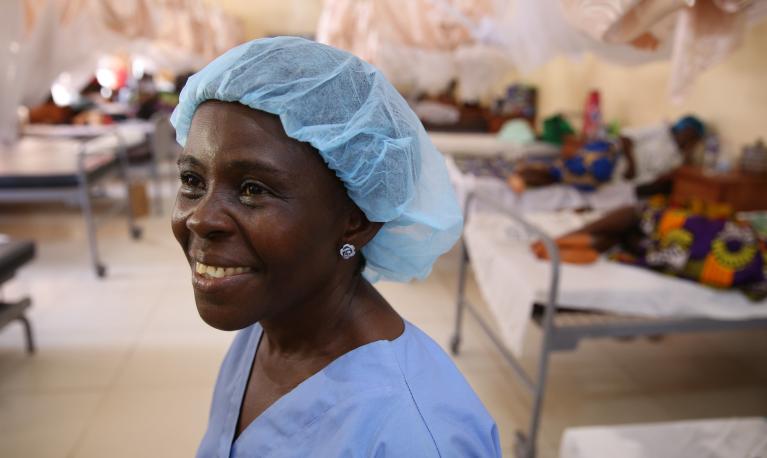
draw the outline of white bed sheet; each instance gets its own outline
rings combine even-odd
[[[532,154],[557,154],[558,147],[542,142],[534,142],[530,144],[522,145],[509,141],[501,140],[496,134],[486,133],[442,132],[428,131],[429,135],[432,142],[439,151],[445,155],[469,154],[479,156],[493,156],[500,155],[507,158],[517,158]]]
[[[595,264],[584,266],[562,264],[558,305],[587,310],[600,311],[629,316],[660,318],[687,318],[696,317],[729,320],[744,320],[752,318],[767,318],[767,300],[756,303],[748,300],[741,292],[716,290],[693,282],[602,259]],[[477,212],[470,215],[463,235],[472,260],[472,265],[481,294],[490,307],[509,347],[513,352],[520,354],[534,301],[545,301],[550,280],[550,263],[536,259],[529,248],[530,239],[513,220],[499,213]],[[541,214],[527,214],[527,219],[550,235],[555,237],[581,226],[599,214],[581,215],[570,212]]]
[[[601,427],[588,427],[570,428],[565,431],[560,448],[560,458],[752,458],[767,457],[767,419],[756,417],[685,421]]]
[[[152,134],[155,126],[153,122],[133,120],[124,122],[106,125],[60,125],[32,124],[24,126],[22,133],[26,136],[59,140],[64,141],[68,139],[74,142],[83,137],[93,137],[87,140],[87,150],[115,149],[119,144],[118,140],[113,133],[117,132],[127,148],[140,144],[146,140],[146,136]]]
[[[9,148],[0,148],[0,174],[8,176],[73,175],[78,174],[78,163],[81,144],[75,140],[63,138],[35,137],[23,137]],[[88,144],[84,160],[85,170],[91,170],[112,160],[114,148],[110,149],[98,144],[94,147]]]

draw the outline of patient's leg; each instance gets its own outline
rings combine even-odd
[[[558,238],[555,242],[558,248],[560,260],[565,263],[578,264],[586,264],[595,262],[599,257],[599,252],[590,246],[586,245],[571,245],[567,240],[563,241]],[[549,259],[548,253],[542,242],[538,241],[533,244],[531,248],[535,255],[540,259]]]
[[[550,167],[545,165],[531,164],[520,164],[516,171],[507,178],[507,184],[515,193],[522,193],[528,188],[534,188],[552,184],[557,182],[556,178],[552,175]]]
[[[593,247],[600,251],[604,251],[619,243],[621,239],[639,224],[640,218],[635,206],[626,206],[609,212],[599,219],[588,224],[582,228],[577,230],[572,233],[583,233],[590,234],[593,238]]]
[[[599,252],[593,247],[594,243],[593,237],[589,234],[583,233],[573,233],[561,237],[555,240],[559,252],[560,260],[566,263],[583,264],[595,262],[599,256]],[[549,259],[548,253],[544,245],[541,241],[537,241],[530,247],[537,257],[541,259]]]
[[[582,228],[560,237],[555,240],[560,253],[560,258],[563,262],[581,264],[595,262],[598,258],[600,253],[605,251],[620,242],[624,236],[630,232],[632,228],[638,224],[639,218],[634,207],[630,206],[615,210]],[[534,254],[541,259],[548,259],[547,250],[541,241],[537,241],[531,247]]]

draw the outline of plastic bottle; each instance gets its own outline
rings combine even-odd
[[[592,90],[587,98],[584,113],[582,134],[585,140],[591,140],[599,137],[602,126],[602,118],[600,104],[600,93],[596,90]]]
[[[719,139],[717,135],[713,133],[707,135],[705,140],[704,147],[704,151],[703,164],[704,168],[709,169],[714,169],[718,161],[720,150],[720,144]]]

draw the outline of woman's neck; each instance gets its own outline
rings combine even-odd
[[[330,284],[313,298],[275,317],[271,317],[260,322],[264,330],[261,349],[267,353],[261,356],[275,357],[279,360],[332,360],[353,349],[376,340],[388,339],[392,340],[402,333],[404,324],[401,318],[370,284],[360,275],[355,275],[350,279],[338,281]]]

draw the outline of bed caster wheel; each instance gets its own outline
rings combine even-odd
[[[513,454],[515,458],[534,458],[535,454],[528,439],[525,434],[520,431],[516,431],[514,441],[513,450]]]
[[[130,231],[132,239],[137,240],[141,238],[142,236],[142,229],[139,227],[132,227]]]
[[[102,265],[103,264],[100,264],[96,265],[96,273],[98,278],[102,278],[106,277],[107,270],[106,266]]]
[[[461,340],[459,336],[453,336],[450,341],[450,346],[451,354],[455,356],[459,354],[459,352]]]

